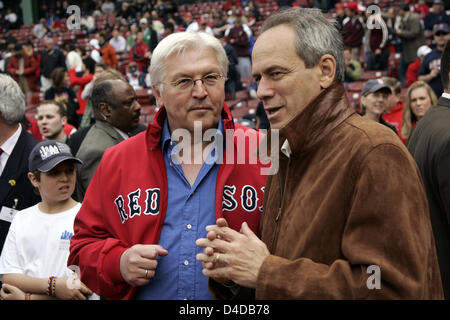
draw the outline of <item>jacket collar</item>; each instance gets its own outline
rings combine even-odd
[[[404,101],[400,101],[391,111],[390,113],[386,114],[387,115],[393,114],[399,112],[403,112],[404,105]]]
[[[445,107],[450,107],[450,99],[447,98],[443,96],[441,96],[438,101],[438,105],[447,106]]]
[[[147,141],[148,147],[152,150],[156,149],[156,148],[160,147],[160,140],[162,135],[162,131],[164,126],[164,120],[166,119],[167,115],[166,109],[162,106],[157,113],[152,123],[148,125],[146,132]],[[222,120],[224,132],[228,129],[234,129],[234,125],[233,118],[231,112],[225,102],[222,111]]]
[[[99,120],[97,120],[95,124],[95,126],[99,128],[105,132],[112,138],[116,140],[122,141],[124,139],[114,127],[109,123],[105,121]]]
[[[283,144],[284,140],[287,139],[293,156],[309,151],[316,146],[336,127],[356,111],[351,108],[346,95],[345,89],[343,84],[339,82],[335,82],[332,86],[323,91],[302,111],[289,121],[286,126],[280,129],[280,144]]]

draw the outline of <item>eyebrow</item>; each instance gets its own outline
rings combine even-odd
[[[275,66],[270,66],[265,69],[261,72],[259,73],[255,73],[251,75],[255,78],[260,75],[263,74],[268,74],[275,71],[280,71],[289,72],[292,70],[278,65],[273,65]]]
[[[173,78],[175,79],[182,78],[192,78],[192,76],[182,72],[181,72],[174,74]],[[218,69],[213,68],[215,69],[210,69],[210,70],[204,73],[203,72],[203,76],[214,73],[221,73],[221,71],[218,67]]]

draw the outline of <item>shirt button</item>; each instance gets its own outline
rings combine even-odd
[[[189,261],[187,260],[185,260],[184,263],[185,266],[188,266],[189,265]]]
[[[191,229],[192,227],[191,223],[190,225],[189,223],[187,226],[187,229]]]

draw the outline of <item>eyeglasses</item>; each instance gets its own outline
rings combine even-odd
[[[222,75],[217,73],[213,73],[205,75],[201,78],[196,79],[188,78],[181,78],[177,80],[172,82],[167,82],[179,90],[191,90],[195,85],[198,80],[200,80],[204,86],[208,88],[208,87],[212,88],[212,87],[216,86],[221,79],[226,78]]]

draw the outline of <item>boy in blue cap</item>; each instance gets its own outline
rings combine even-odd
[[[73,234],[73,225],[75,217],[82,205],[71,198],[75,187],[76,177],[75,163],[83,164],[80,160],[72,155],[69,147],[65,144],[52,140],[47,140],[37,144],[30,153],[28,178],[41,195],[42,202],[21,211],[16,215],[11,225],[0,259],[0,274],[3,285],[0,293],[2,299],[10,300],[76,299],[83,300],[93,292],[82,283],[74,280],[72,271],[67,268],[67,261],[69,253],[70,239]]]

